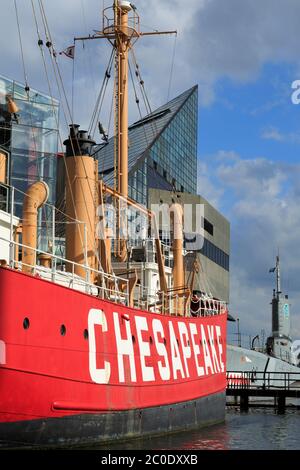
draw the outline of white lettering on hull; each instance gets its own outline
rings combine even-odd
[[[220,326],[197,324],[192,322],[186,323],[182,321],[169,321],[165,324],[157,318],[149,319],[140,315],[125,316],[113,311],[113,322],[108,324],[106,316],[102,310],[91,309],[88,318],[89,344],[89,369],[92,382],[99,384],[109,384],[112,374],[112,367],[114,367],[114,377],[119,383],[130,382],[152,382],[160,379],[165,382],[198,376],[201,377],[225,372]],[[99,353],[97,357],[96,326],[102,327],[97,332],[99,341],[104,341],[105,335],[109,335],[109,324],[114,330],[109,342],[111,349],[114,344],[113,339],[115,339],[115,353],[110,350],[109,358],[115,356],[116,360],[111,359],[110,362],[102,359],[104,367],[97,367],[97,359],[100,360]],[[154,357],[157,362],[154,368],[153,360],[149,365],[150,359]],[[105,340],[104,348],[100,350],[105,352]],[[153,334],[153,340],[149,337]]]
[[[205,326],[201,325],[201,330],[202,342],[203,348],[204,360],[206,375],[210,374],[209,373],[209,369],[210,369],[212,374],[216,373],[215,372],[213,367],[209,349],[205,333],[204,327]]]
[[[190,377],[189,369],[188,368],[187,359],[191,359],[191,348],[189,344],[189,337],[187,327],[185,323],[183,322],[178,322],[178,327],[181,345],[182,350],[183,354],[183,358],[185,369],[186,377]]]
[[[176,381],[177,377],[177,372],[180,372],[182,378],[185,378],[185,376],[181,360],[179,348],[179,345],[176,338],[172,322],[170,320],[169,322],[170,344],[171,356],[171,360],[173,372],[173,377]]]
[[[218,347],[219,352],[219,356],[221,371],[224,372],[225,368],[223,360],[223,349],[221,340],[222,338],[221,334],[221,330],[220,326],[216,326],[216,332]]]
[[[0,340],[0,365],[5,365],[6,363],[6,346],[4,341]]]
[[[89,357],[89,365],[90,375],[92,379],[95,383],[101,384],[105,384],[109,383],[111,369],[110,368],[110,363],[104,360],[104,365],[103,369],[97,368],[96,354],[97,354],[96,342],[95,331],[95,326],[98,325],[102,327],[102,333],[106,333],[108,331],[106,317],[103,311],[95,309],[90,309],[88,317]]]
[[[140,358],[142,374],[143,381],[147,382],[155,380],[153,366],[146,366],[145,358],[150,356],[150,349],[149,342],[144,341],[142,337],[142,331],[148,331],[147,321],[145,317],[136,316],[135,319],[137,334],[138,341],[140,353]]]
[[[204,367],[200,366],[199,363],[198,358],[200,355],[200,348],[197,343],[196,345],[195,337],[197,334],[197,328],[196,324],[192,323],[191,322],[190,327],[191,339],[193,348],[195,361],[197,374],[200,377],[204,375]]]
[[[162,338],[163,342],[165,340],[165,336],[163,326],[160,320],[154,319],[152,323],[152,327],[157,354],[164,359],[164,366],[162,360],[158,361],[158,369],[162,380],[166,381],[170,380],[170,376],[171,376],[168,356],[167,351],[165,344],[159,341],[158,334]]]
[[[126,331],[127,338],[122,340],[121,335],[119,317],[118,313],[114,311],[113,316],[114,320],[115,334],[117,346],[118,372],[119,370],[119,383],[125,382],[124,365],[124,357],[128,356],[129,359],[131,382],[137,382],[136,371],[134,353],[134,348],[131,331],[130,320],[125,321]]]

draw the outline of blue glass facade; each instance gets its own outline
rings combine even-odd
[[[9,172],[9,184],[23,192],[33,183],[38,180],[43,180],[49,185],[49,203],[55,203],[56,164],[58,147],[58,115],[59,103],[47,96],[31,89],[28,96],[23,85],[0,76],[0,146],[10,152]],[[6,95],[11,95],[19,110],[16,116],[11,116],[7,111]],[[17,190],[15,194],[16,199],[15,214],[21,217],[23,196]]]
[[[198,88],[194,86],[141,120],[135,123],[129,127],[129,196],[147,207],[148,201],[148,189],[153,188],[169,190],[175,189],[178,191],[196,194],[197,186],[197,142]],[[98,151],[99,174],[103,176],[107,184],[113,185],[114,140],[112,137],[106,147]]]
[[[178,191],[196,194],[197,186],[197,112],[198,109],[197,89],[194,91],[175,115],[169,124],[152,146],[149,153],[154,169],[170,183]]]

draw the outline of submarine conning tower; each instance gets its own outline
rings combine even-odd
[[[276,273],[276,287],[273,291],[273,295],[271,303],[272,309],[272,335],[267,340],[267,352],[272,355],[287,362],[292,362],[291,351],[292,340],[290,334],[291,327],[290,314],[290,307],[288,297],[288,295],[283,294],[281,290],[280,275],[280,264],[279,255],[276,258],[276,267],[269,271]]]

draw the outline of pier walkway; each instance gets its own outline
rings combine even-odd
[[[234,403],[227,403],[236,405],[239,397],[240,410],[248,411],[249,406],[257,406],[257,401],[253,400],[249,400],[250,397],[263,398],[267,399],[274,398],[274,405],[279,413],[284,413],[286,408],[286,398],[293,398],[300,399],[300,373],[290,372],[242,371],[227,371],[227,384],[226,393],[227,397],[235,397]]]

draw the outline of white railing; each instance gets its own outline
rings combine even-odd
[[[199,316],[204,317],[217,315],[227,312],[227,303],[223,301],[218,300],[208,297],[199,297],[196,299],[191,298],[191,304],[192,308],[191,311],[195,314],[192,316]]]
[[[56,255],[38,250],[17,242],[0,237],[0,243],[7,243],[9,255],[15,254],[17,250],[24,248],[34,252],[35,261],[32,266],[16,259],[14,255],[9,260],[9,266],[14,269],[22,272],[23,267],[27,267],[29,272],[33,275],[60,285],[68,287],[75,290],[84,292],[102,299],[109,300],[119,304],[129,305],[129,280],[116,275],[112,275],[93,269],[88,266],[77,263]],[[224,313],[228,305],[224,302],[212,299],[201,299],[199,309],[192,315],[190,308],[189,291],[177,293],[171,291],[166,294],[163,292],[157,292],[140,285],[136,285],[134,293],[134,307],[155,313],[159,313],[167,315],[189,316],[200,316],[204,317],[218,315]],[[48,268],[39,264],[39,255],[44,255],[48,256],[50,267]],[[75,273],[75,267],[79,267],[85,271],[85,279]],[[91,277],[96,277],[102,281],[96,285],[90,281]],[[67,265],[69,266],[68,271],[65,270]]]
[[[25,265],[30,272],[52,282],[94,295],[100,298],[109,300],[129,306],[129,279],[95,270],[87,265],[87,243],[86,224],[78,220],[69,218],[64,223],[56,220],[56,208],[52,205],[45,203],[45,207],[52,209],[48,222],[47,233],[48,243],[51,253],[29,247],[15,241],[14,226],[13,220],[14,216],[15,194],[19,193],[25,196],[23,192],[11,186],[0,184],[0,189],[6,193],[0,198],[2,206],[10,215],[10,222],[9,239],[0,236],[0,242],[7,244],[7,256],[10,268],[21,270]],[[201,298],[198,310],[193,314],[190,307],[191,303],[190,294],[186,288],[178,291],[171,290],[166,293],[154,290],[146,286],[138,285],[134,288],[133,307],[166,315],[195,316],[209,316],[221,314],[227,309],[226,303],[208,298]],[[63,256],[56,255],[56,224],[68,224],[72,223],[84,225],[84,237],[82,249],[84,254],[85,264],[81,264],[68,260]],[[144,240],[138,239],[128,240],[128,249],[145,247],[146,262],[156,262],[156,252],[155,239],[148,238]],[[35,261],[33,266],[26,264],[18,259],[15,253],[23,247],[34,252]],[[161,242],[166,266],[172,267],[173,257],[169,244]],[[38,255],[47,255],[49,260],[50,268],[41,267]],[[77,266],[85,271],[85,280],[75,273]],[[97,285],[90,280],[97,277],[101,282]],[[42,233],[40,224],[38,222],[39,232]],[[112,241],[112,248],[115,242]]]
[[[21,271],[23,267],[27,267],[32,275],[38,275],[42,278],[57,284],[66,286],[75,290],[83,291],[89,294],[94,295],[100,298],[109,300],[126,305],[129,304],[129,280],[118,276],[108,274],[94,269],[86,265],[83,265],[53,254],[41,251],[20,243],[0,237],[0,242],[8,244],[8,250],[10,254],[9,265],[12,268]],[[21,247],[33,251],[35,260],[33,265],[26,264],[12,256],[15,252],[17,247],[18,252]],[[39,255],[45,255],[49,257],[50,268],[43,267],[39,264]],[[85,280],[75,273],[75,267],[79,267],[85,271]],[[101,285],[97,285],[89,281],[93,277],[98,277],[101,281]],[[69,266],[68,271],[65,270],[67,265]]]

